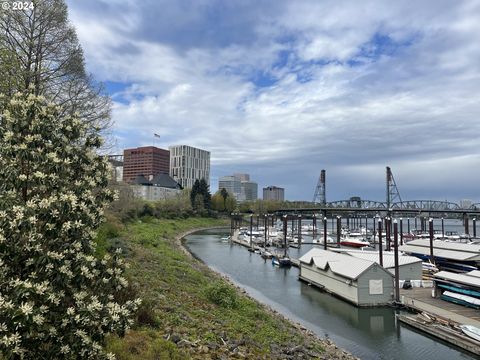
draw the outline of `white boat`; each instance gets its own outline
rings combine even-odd
[[[370,243],[364,239],[360,238],[352,237],[345,237],[341,239],[340,244],[340,245],[354,247],[361,247],[370,246]]]
[[[476,327],[472,325],[459,325],[459,328],[468,336],[478,341],[480,341],[480,328]]]

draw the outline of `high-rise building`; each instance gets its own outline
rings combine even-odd
[[[219,178],[219,190],[224,188],[230,193],[239,201],[256,200],[258,196],[258,186],[256,182],[250,181],[250,175],[242,173],[236,173],[229,176],[224,176]]]
[[[273,186],[270,186],[263,188],[263,200],[265,200],[284,201],[284,188]]]
[[[244,200],[247,201],[252,200],[256,200],[258,197],[258,186],[256,182],[250,181],[241,181],[241,191],[240,200]]]
[[[186,145],[177,145],[169,147],[170,153],[170,175],[184,188],[192,188],[195,180],[205,179],[208,185],[210,182],[210,152]]]
[[[234,176],[224,176],[219,178],[219,189],[220,191],[223,187],[227,190],[229,194],[231,194],[237,198],[238,198],[238,196],[241,192],[241,181],[237,178]]]
[[[145,147],[141,147],[129,149],[125,149],[123,158],[124,162],[123,167],[123,182],[133,182],[138,175],[142,175],[148,178],[164,173],[169,174],[169,164],[170,154],[168,150],[162,149],[152,146],[147,146]]]

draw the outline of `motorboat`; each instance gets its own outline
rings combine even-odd
[[[346,246],[359,248],[362,247],[370,246],[370,243],[364,239],[355,237],[345,237],[341,239],[340,244],[341,245]]]

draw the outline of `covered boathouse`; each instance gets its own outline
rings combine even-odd
[[[358,306],[363,307],[381,306],[390,304],[393,300],[394,291],[393,278],[393,274],[376,263],[368,260],[352,257],[352,256],[321,249],[313,248],[299,259],[300,267],[299,279],[316,286]]]

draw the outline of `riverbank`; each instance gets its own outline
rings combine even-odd
[[[108,350],[116,354],[119,360],[140,359],[225,359],[238,358],[291,359],[304,358],[347,359],[354,358],[327,340],[321,340],[312,333],[293,323],[247,296],[245,292],[192,256],[181,243],[181,239],[189,233],[202,229],[228,225],[224,220],[192,218],[181,220],[152,220],[130,224],[120,231],[119,236],[107,241],[125,248],[125,254],[130,265],[129,274],[132,290],[145,301],[138,315],[137,324],[124,338],[109,338],[107,346]]]

